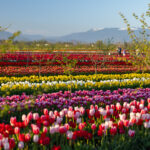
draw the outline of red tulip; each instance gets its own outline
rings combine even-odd
[[[94,124],[92,124],[91,127],[92,130],[95,130],[96,129],[96,125]]]
[[[115,135],[117,134],[117,128],[116,127],[112,127],[110,130],[110,134],[114,136]]]
[[[26,134],[25,135],[25,142],[29,142],[31,138],[30,134],[28,133]]]

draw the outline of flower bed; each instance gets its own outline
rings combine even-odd
[[[65,92],[60,91],[55,93],[44,94],[35,96],[31,95],[27,95],[24,93],[21,95],[15,95],[3,97],[0,97],[0,109],[3,110],[8,116],[8,111],[15,114],[15,115],[19,112],[24,110],[28,110],[29,109],[33,111],[37,110],[36,111],[46,107],[51,109],[52,110],[56,109],[57,110],[63,109],[64,108],[68,108],[71,106],[75,107],[76,106],[84,106],[85,108],[90,106],[91,104],[95,105],[96,104],[100,106],[106,105],[115,104],[118,102],[121,103],[125,102],[129,102],[133,100],[140,101],[141,99],[146,101],[150,96],[150,88],[146,88],[142,89],[141,88],[137,89],[133,89],[127,88],[129,89],[118,89],[113,91],[107,90],[108,91],[98,90],[94,90],[90,91],[86,90],[81,91],[81,90],[70,93],[70,91],[63,91]],[[0,120],[3,120],[2,117]]]
[[[64,69],[60,66],[40,66],[42,67],[36,66],[26,66],[28,67],[20,66],[2,66],[4,67],[0,67],[0,75],[3,76],[16,76],[33,75],[39,75],[39,72],[42,75],[59,75],[64,74]],[[132,73],[136,71],[137,69],[130,66],[125,66],[127,67],[121,66],[112,66],[114,67],[107,66],[109,67],[105,66],[106,67],[97,66],[97,73],[104,73],[108,74],[113,73],[113,74],[117,73],[121,74],[126,73]],[[75,75],[82,74],[94,74],[95,72],[95,67],[93,66],[87,66],[87,65],[85,66],[75,67],[73,71],[73,74],[77,74]]]
[[[48,82],[43,81],[42,83],[31,83],[27,81],[21,82],[12,82],[2,83],[0,87],[0,94],[2,95],[6,95],[21,94],[24,92],[28,94],[32,94],[36,95],[39,93],[47,93],[56,92],[60,90],[64,91],[69,90],[69,89],[73,91],[78,90],[84,90],[101,89],[105,90],[109,89],[112,90],[120,88],[132,88],[145,87],[149,87],[150,85],[150,78],[132,78],[134,79],[129,79],[115,80],[117,79],[107,80],[97,81],[89,80],[85,81],[81,80],[60,81],[46,81]]]
[[[0,70],[0,98],[0,149],[22,149],[65,150],[70,149],[81,150],[88,149],[93,150],[116,149],[128,150],[143,149],[150,150],[150,144],[149,142],[150,138],[150,74],[120,74],[123,73],[133,72],[137,69],[120,60],[122,59],[120,58],[131,59],[130,56],[122,57],[97,55],[77,54],[65,55],[71,60],[77,60],[77,66],[75,67],[71,76],[63,75],[64,71],[61,65],[62,61],[62,55],[37,54],[33,55],[27,55],[17,54],[19,55],[5,54],[2,59],[0,65],[4,65]],[[97,73],[108,73],[108,75],[101,74],[93,75],[88,75],[95,73],[94,63],[92,59],[96,59],[97,69]],[[21,66],[4,66],[7,65],[20,65]],[[48,60],[53,66],[47,64]],[[47,76],[35,76],[37,75],[49,75]],[[55,60],[60,60],[60,63],[59,63]],[[87,75],[78,75],[80,74],[89,74]],[[13,76],[14,77],[7,77],[5,76]],[[58,75],[56,76],[49,76],[51,75]],[[22,77],[15,77],[17,76],[24,76]]]
[[[4,53],[6,54],[1,54],[0,59],[0,65],[4,66],[7,65],[15,66],[35,65],[39,65],[39,63],[42,65],[46,65],[50,64],[53,65],[57,65],[64,64],[63,59],[63,57],[67,57],[67,59],[71,60],[75,60],[77,61],[77,65],[94,65],[95,61],[94,63],[95,60],[97,64],[105,63],[103,64],[107,65],[131,65],[131,63],[128,63],[124,61],[125,59],[127,60],[131,59],[129,55],[126,55],[126,57],[114,55],[111,56],[102,54],[63,54],[63,55],[59,53],[60,54],[40,53],[23,53],[25,54],[19,53]],[[59,61],[59,62],[57,61],[58,59]]]
[[[133,79],[140,78],[138,79],[150,78],[150,74],[148,73],[144,73],[140,74],[136,73],[133,73],[129,74],[108,74],[110,75],[105,74],[101,74],[85,75],[72,75],[71,78],[73,80],[81,80],[86,81],[90,80],[95,81],[112,80],[114,79],[118,80],[129,79]],[[49,81],[49,82],[54,81],[66,81],[70,80],[70,76],[64,75],[48,76],[37,76],[33,75],[31,76],[15,77],[16,76],[8,77],[0,77],[0,86],[1,84],[1,83],[14,82],[20,82],[27,81],[31,83],[37,82],[38,83],[46,82]]]
[[[124,149],[144,149],[142,148],[149,149],[150,145],[149,144],[150,137],[149,135],[150,127],[150,99],[147,99],[147,102],[142,99],[139,103],[135,100],[130,102],[131,103],[124,102],[123,105],[119,103],[104,106],[92,105],[86,108],[84,106],[78,107],[73,107],[65,108],[59,111],[55,110],[53,111],[50,109],[39,109],[43,111],[25,113],[21,116],[12,116],[10,119],[10,124],[4,123],[0,124],[0,147],[6,149],[24,149],[22,148],[29,149],[101,149],[116,149],[119,144],[119,148]]]

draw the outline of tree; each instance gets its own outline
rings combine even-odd
[[[97,46],[98,50],[100,50],[104,49],[104,45],[103,41],[99,40],[96,42],[96,48]]]
[[[139,16],[134,13],[133,12],[133,17],[141,24],[141,28],[140,29],[139,34],[136,34],[134,30],[132,30],[131,26],[125,16],[121,13],[119,13],[127,27],[127,30],[130,37],[135,48],[135,50],[134,51],[129,50],[130,56],[131,54],[131,59],[130,59],[133,65],[135,65],[137,67],[138,71],[140,71],[144,72],[150,70],[150,44],[149,37],[150,35],[147,34],[147,31],[150,30],[150,27],[146,21],[147,18],[150,18],[150,3],[148,6],[148,10],[139,17]]]

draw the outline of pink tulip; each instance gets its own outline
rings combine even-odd
[[[27,119],[29,119],[29,121],[33,119],[33,115],[31,111],[29,114],[28,112]]]
[[[79,130],[83,130],[84,126],[83,122],[82,124],[81,122],[79,125]]]
[[[89,114],[90,116],[94,116],[95,112],[95,109],[90,109]]]
[[[43,132],[45,133],[49,132],[48,131],[47,127],[43,127]]]
[[[129,128],[128,134],[130,137],[134,137],[135,133],[135,131],[130,129]]]
[[[16,117],[11,117],[10,120],[10,124],[13,126],[15,126],[15,124],[17,121]]]
[[[62,134],[67,132],[67,128],[64,126],[60,126],[59,128],[59,132]]]
[[[67,134],[67,138],[72,139],[73,135],[73,132],[71,131],[67,131],[66,136]]]
[[[68,131],[70,127],[68,123],[67,123],[63,126],[65,126]]]
[[[92,124],[91,127],[92,130],[95,130],[96,129],[96,125],[94,124]]]
[[[15,127],[14,132],[15,134],[19,134],[20,132],[20,128],[19,127]]]
[[[49,111],[48,113],[48,109],[45,108],[43,111],[44,115],[48,115]]]
[[[35,134],[39,134],[40,130],[38,126],[33,124],[31,124],[33,134],[34,133]]]
[[[33,113],[33,120],[38,120],[39,118],[39,114],[37,113]]]
[[[55,132],[55,127],[50,127],[49,132],[51,133],[49,134],[54,134]]]
[[[129,127],[129,120],[124,120],[123,122],[125,127]]]

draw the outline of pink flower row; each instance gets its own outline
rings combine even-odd
[[[10,118],[10,124],[3,124],[5,123],[0,124],[0,147],[6,149],[12,149],[17,147],[20,149],[29,147],[31,143],[33,147],[45,146],[53,149],[57,143],[61,142],[62,144],[66,144],[72,142],[76,143],[81,141],[84,142],[91,139],[94,146],[97,138],[101,139],[106,136],[111,138],[117,135],[123,134],[123,135],[127,134],[131,137],[134,137],[141,129],[144,135],[145,132],[149,132],[150,126],[150,98],[148,98],[147,101],[142,100],[138,102],[135,100],[129,103],[125,102],[123,104],[119,103],[108,105],[101,106],[95,105],[90,105],[89,109],[82,107],[74,107],[65,108],[60,111],[55,110],[53,111],[47,109],[43,109],[43,114],[39,114],[38,112],[29,112],[27,115],[25,114],[22,115],[22,120],[18,119],[20,116],[15,116]]]

